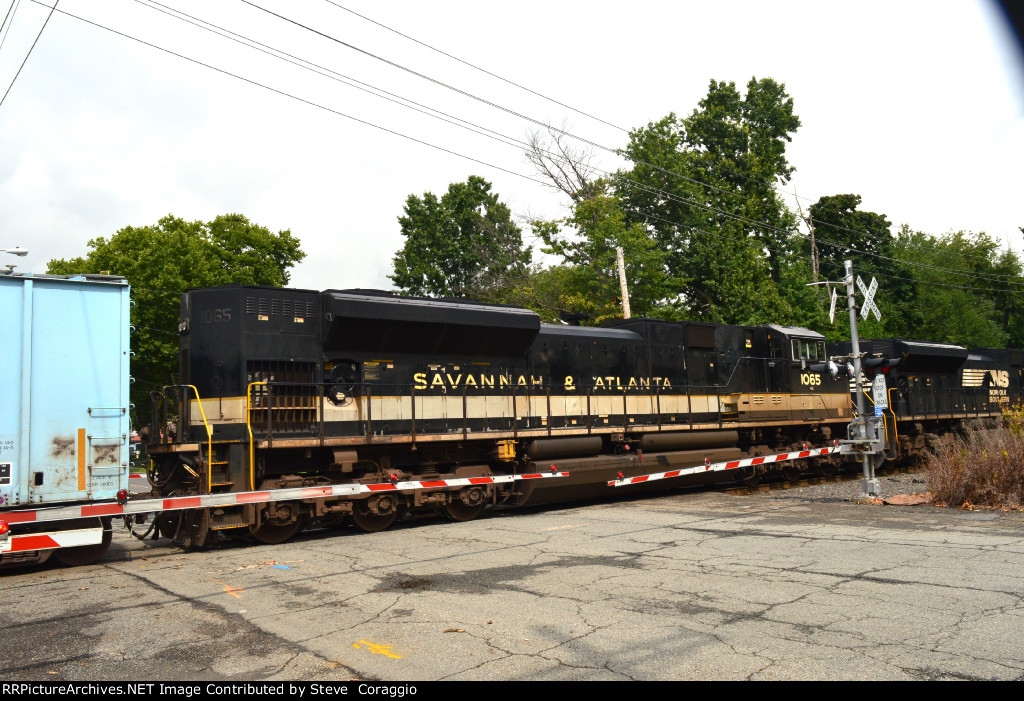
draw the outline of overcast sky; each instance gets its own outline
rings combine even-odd
[[[985,231],[1021,251],[1024,220],[1024,58],[996,4],[985,2],[585,2],[409,2],[237,0],[62,0],[0,110],[0,248],[23,246],[32,252],[24,259],[0,253],[0,264],[16,263],[21,272],[43,272],[49,258],[85,255],[90,237],[111,235],[125,225],[151,225],[168,212],[193,221],[236,211],[273,230],[290,229],[309,256],[293,272],[292,285],[305,288],[390,287],[391,258],[403,243],[397,221],[409,193],[438,192],[474,173],[487,179],[516,215],[564,216],[566,201],[537,182],[519,147],[474,134],[346,85],[354,79],[519,141],[538,125],[402,70],[254,7],[263,7],[355,47],[543,123],[551,123],[612,149],[624,146],[629,130],[669,114],[691,112],[713,78],[745,84],[751,77],[771,77],[786,85],[802,123],[787,152],[796,176],[784,189],[801,197],[805,208],[822,195],[852,192],[864,196],[863,208],[933,234],[956,230]],[[50,10],[33,0],[17,0],[0,46],[0,94],[6,90]],[[326,78],[180,21],[154,8],[170,7],[333,71]],[[580,111],[572,110],[499,81],[352,14],[339,5]],[[125,34],[254,82],[248,82],[137,42]],[[607,171],[624,165],[606,150],[595,161]],[[62,12],[117,30],[114,34]]]

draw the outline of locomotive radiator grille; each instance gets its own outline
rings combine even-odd
[[[317,365],[312,362],[266,361],[249,361],[247,365],[247,383],[266,382],[271,385],[258,385],[252,388],[250,418],[253,429],[265,432],[307,433],[315,430],[319,420],[318,411],[319,405],[315,374]]]

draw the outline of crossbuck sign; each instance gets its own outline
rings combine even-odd
[[[881,318],[880,312],[874,301],[874,296],[878,288],[878,284],[877,279],[873,277],[871,282],[870,287],[866,286],[859,275],[856,281],[858,286],[864,297],[864,301],[861,307],[861,318],[866,319],[869,313],[873,314],[878,322]]]

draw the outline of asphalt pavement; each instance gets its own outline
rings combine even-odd
[[[1024,513],[856,504],[858,482],[746,496],[710,491],[684,491],[623,501],[499,511],[467,524],[435,518],[408,523],[371,535],[348,528],[309,534],[275,547],[228,543],[201,551],[184,551],[164,541],[138,541],[119,528],[109,553],[96,565],[72,569],[50,566],[0,575],[0,655],[2,680],[383,680],[988,679],[1020,679],[1024,666]],[[919,485],[905,475],[885,487],[908,492]]]

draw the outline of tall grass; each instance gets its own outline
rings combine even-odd
[[[1024,411],[1017,407],[1005,415],[1005,428],[990,430],[973,430],[938,448],[928,459],[926,465],[927,483],[935,501],[954,506],[977,505],[981,506],[1019,508],[1024,504]]]

